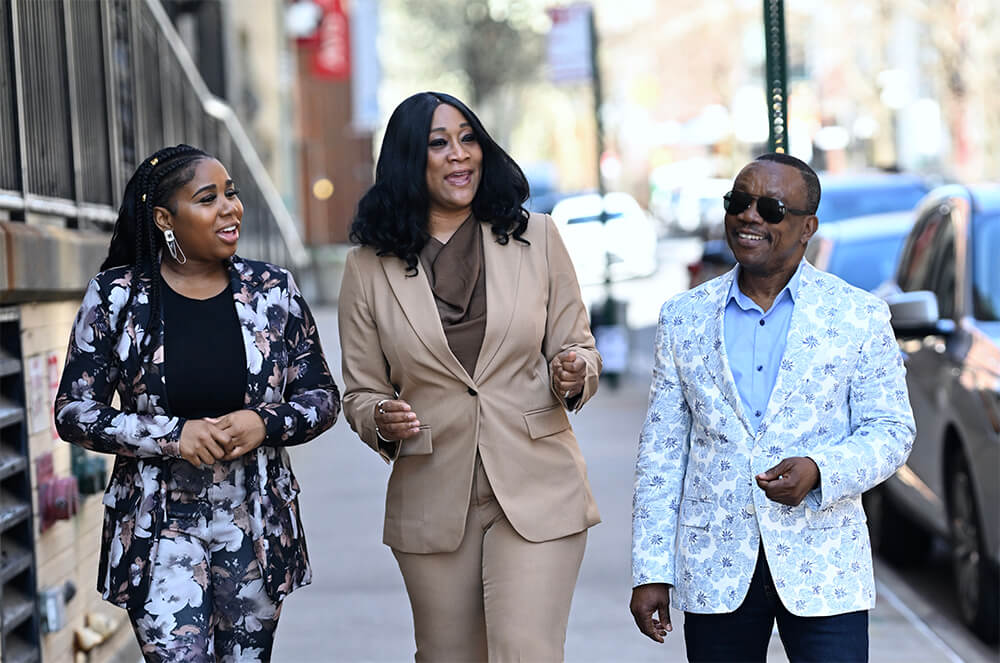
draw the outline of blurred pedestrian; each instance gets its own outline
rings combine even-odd
[[[282,600],[293,590],[310,582],[311,574],[298,510],[298,488],[285,447],[306,442],[331,426],[340,412],[339,394],[323,355],[314,321],[290,273],[280,267],[235,256],[244,209],[234,182],[220,162],[194,147],[180,145],[159,150],[141,163],[127,185],[107,258],[87,290],[73,329],[55,408],[58,430],[63,440],[116,457],[107,492],[98,586],[105,600],[126,608],[146,661],[269,661]],[[111,405],[116,391],[121,405]]]
[[[875,604],[872,559],[860,494],[892,475],[910,453],[914,430],[901,360],[884,302],[803,262],[804,250],[818,223],[819,181],[810,166],[785,154],[766,154],[744,167],[725,197],[725,235],[739,264],[735,269],[665,303],[660,314],[650,405],[639,443],[633,513],[633,589],[631,610],[640,631],[660,643],[671,628],[669,603],[685,613],[685,643],[690,661],[764,661],[775,621],[790,661],[866,661],[868,656],[868,612]]]
[[[412,605],[418,661],[561,661],[570,605],[585,546],[587,529],[600,521],[582,456],[565,411],[577,411],[596,392],[601,365],[572,264],[551,218],[523,210],[529,187],[518,165],[495,143],[468,106],[450,95],[426,92],[409,97],[396,108],[389,121],[377,165],[375,185],[361,199],[351,233],[358,246],[348,255],[339,303],[346,418],[364,442],[393,464],[387,492],[383,541],[394,550]]]

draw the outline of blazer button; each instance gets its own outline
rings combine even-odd
[[[474,389],[470,387],[467,390],[468,394],[471,396],[475,396],[477,395],[477,391]]]

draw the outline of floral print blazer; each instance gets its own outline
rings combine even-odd
[[[876,602],[872,559],[861,494],[891,476],[907,460],[915,431],[905,380],[905,370],[885,302],[805,263],[778,375],[760,426],[755,428],[743,408],[727,357],[723,329],[725,306],[737,269],[666,301],[660,314],[649,408],[639,442],[633,501],[633,585],[658,582],[673,584],[672,605],[677,610],[698,613],[733,612],[748,592],[762,542],[779,597],[788,610],[798,616],[823,616],[870,609]],[[820,484],[795,508],[770,501],[753,478],[790,456],[809,456],[820,469]]]
[[[162,325],[151,364],[140,365],[137,349],[144,336],[149,306],[150,280],[135,277],[130,266],[103,271],[90,282],[72,330],[66,362],[55,405],[56,427],[62,439],[95,451],[117,456],[104,499],[105,513],[97,588],[106,600],[123,607],[146,598],[152,561],[156,558],[159,533],[166,519],[167,479],[165,469],[171,459],[180,459],[179,440],[186,419],[170,415],[163,369],[164,354]],[[267,592],[276,601],[312,580],[297,501],[299,489],[284,447],[304,443],[332,426],[340,411],[340,396],[323,355],[315,322],[290,273],[283,268],[234,256],[229,263],[231,289],[241,329],[247,362],[246,408],[259,413],[266,427],[265,441],[245,459],[247,503],[238,507],[235,522],[252,538]],[[115,337],[116,323],[121,315],[127,316],[121,337]],[[139,289],[127,310],[122,310],[132,287]],[[121,406],[111,406],[116,389]]]

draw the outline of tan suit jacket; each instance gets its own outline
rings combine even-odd
[[[420,434],[402,443],[393,460],[386,501],[383,543],[409,554],[456,551],[463,538],[477,448],[501,508],[518,533],[531,542],[547,541],[581,531],[601,521],[587,479],[586,467],[565,410],[566,402],[551,387],[549,362],[562,350],[574,349],[586,364],[586,379],[577,410],[597,391],[601,364],[571,261],[551,218],[533,213],[523,236],[531,245],[511,239],[506,245],[498,244],[487,223],[479,224],[483,233],[487,304],[486,333],[473,376],[468,375],[449,348],[425,273],[407,277],[405,263],[395,256],[378,256],[371,247],[354,248],[348,256],[339,301],[339,318],[345,386],[344,413],[351,426],[368,445],[379,452],[373,414],[378,400],[397,397],[409,403],[422,424]]]

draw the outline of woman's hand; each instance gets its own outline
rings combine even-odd
[[[201,419],[199,420],[188,420],[183,426],[179,443],[180,455],[195,467],[200,467],[204,464],[211,465],[216,461],[224,457],[226,453],[226,449],[231,442],[230,434],[225,432],[210,420]]]
[[[210,418],[206,419],[230,437],[230,442],[224,445],[226,452],[223,460],[232,460],[252,451],[262,444],[266,436],[265,424],[259,414],[251,410],[239,410],[217,418]]]
[[[375,407],[374,418],[378,434],[386,440],[392,441],[409,439],[419,432],[420,422],[408,403],[402,400],[383,400]]]
[[[558,393],[563,396],[564,400],[571,398],[581,393],[584,386],[586,374],[586,363],[575,351],[569,350],[558,354],[550,364],[550,370],[553,386]]]

